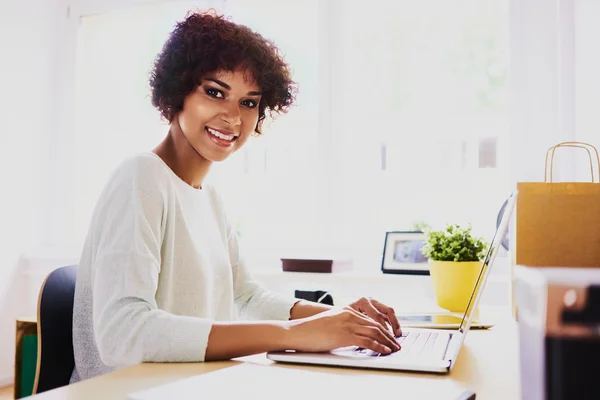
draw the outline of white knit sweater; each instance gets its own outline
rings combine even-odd
[[[235,320],[240,314],[262,319],[289,320],[291,307],[297,300],[280,296],[265,289],[252,279],[241,255],[236,236],[228,221],[220,198],[212,188],[195,189],[184,182],[154,153],[144,153],[125,161],[114,173],[104,190],[95,209],[78,269],[73,320],[73,341],[76,366],[71,381],[86,379],[121,367],[143,362],[203,362],[213,321]]]

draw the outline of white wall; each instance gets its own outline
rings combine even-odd
[[[548,147],[561,141],[572,140],[571,132],[566,132],[560,128],[560,120],[561,104],[558,100],[561,87],[565,83],[565,79],[572,81],[572,77],[560,76],[561,69],[559,65],[560,55],[558,40],[559,28],[559,21],[564,21],[564,17],[559,19],[559,4],[574,1],[549,2],[545,0],[511,0],[510,28],[511,114],[511,181],[543,181],[545,151]],[[569,178],[565,174],[569,169],[566,158],[562,158],[558,180]]]
[[[600,118],[598,118],[598,109],[600,102],[600,56],[597,43],[598,33],[598,19],[600,15],[600,2],[596,0],[577,0],[575,11],[577,22],[575,28],[576,46],[575,74],[576,96],[575,101],[577,105],[575,117],[576,133],[577,140],[589,142],[600,148]],[[589,165],[585,152],[579,152],[577,159],[577,170],[579,179],[583,181],[590,179]]]
[[[600,64],[597,48],[598,26],[597,21],[600,14],[600,2],[593,0],[511,0],[511,6],[511,99],[512,129],[511,164],[513,181],[538,181],[543,179],[545,151],[548,147],[561,141],[586,141],[600,148],[600,123],[597,117],[598,102],[600,98],[600,79],[597,71]],[[555,181],[590,181],[589,161],[585,152],[564,150],[557,154]]]
[[[0,136],[0,207],[2,214],[0,239],[0,386],[12,379],[14,364],[14,335],[21,285],[17,278],[16,265],[21,254],[37,246],[42,236],[43,205],[47,196],[48,142],[55,123],[56,86],[54,78],[58,67],[57,42],[61,22],[66,19],[66,7],[61,7],[62,0],[39,0],[15,1],[1,0],[0,5],[0,118],[2,124]]]

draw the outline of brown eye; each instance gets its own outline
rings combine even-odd
[[[252,100],[246,100],[242,102],[243,105],[249,108],[254,108],[259,104],[256,101]]]
[[[206,94],[210,96],[210,97],[219,98],[224,98],[224,95],[222,91],[216,89],[210,88],[208,89],[206,89]]]

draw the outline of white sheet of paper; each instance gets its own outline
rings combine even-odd
[[[433,379],[426,377],[414,377],[403,376],[401,372],[391,376],[375,375],[372,371],[364,370],[357,374],[343,374],[310,371],[283,367],[274,365],[268,366],[246,363],[239,365],[161,385],[154,388],[134,393],[128,397],[132,400],[153,400],[176,399],[181,400],[221,398],[269,400],[273,399],[300,400],[319,399],[332,400],[337,398],[370,400],[378,398],[455,400],[464,389],[450,380]]]

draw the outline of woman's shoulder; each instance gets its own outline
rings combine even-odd
[[[123,160],[115,169],[113,173],[113,177],[120,177],[128,179],[126,180],[144,181],[149,180],[153,181],[160,180],[164,180],[169,178],[168,171],[168,167],[157,154],[147,152],[149,153],[138,153]]]
[[[142,153],[138,153],[129,157],[124,159],[117,167],[115,171],[116,174],[123,174],[133,176],[140,176],[151,175],[153,176],[157,174],[166,176],[166,168],[168,168],[164,162],[157,154],[149,152],[144,152]]]
[[[131,205],[160,212],[160,210],[169,199],[169,176],[161,165],[162,161],[158,156],[147,153],[140,153],[129,157],[121,161],[112,171],[97,202],[95,213],[103,218],[123,212],[130,212]]]
[[[124,159],[113,171],[107,185],[108,189],[118,190],[122,188],[129,191],[133,187],[145,191],[162,191],[168,188],[170,183],[170,179],[168,167],[159,156],[153,153],[139,153]]]

